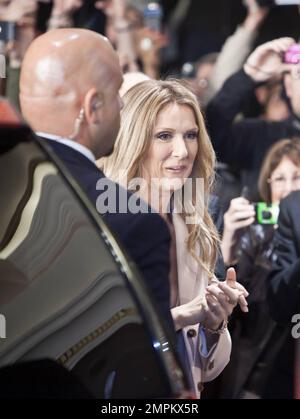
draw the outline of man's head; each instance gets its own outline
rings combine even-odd
[[[48,32],[39,37],[31,44],[23,60],[20,83],[20,99],[21,107],[24,117],[34,130],[69,138],[88,147],[97,158],[110,154],[119,129],[121,101],[118,92],[122,82],[122,75],[117,56],[107,39],[98,34],[88,30],[78,29],[59,29]]]

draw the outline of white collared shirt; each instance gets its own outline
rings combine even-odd
[[[86,147],[72,140],[55,135],[47,133],[41,132],[36,132],[36,135],[47,139],[52,140],[65,145],[77,151],[94,163],[96,162],[96,160],[94,154]]]

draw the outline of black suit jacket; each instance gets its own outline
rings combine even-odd
[[[275,234],[275,257],[276,263],[269,277],[268,292],[268,302],[271,315],[274,320],[277,321],[285,334],[285,337],[277,358],[274,363],[273,370],[270,378],[266,396],[274,398],[293,398],[294,394],[295,366],[295,345],[296,341],[292,336],[292,329],[294,325],[291,320],[294,314],[300,313],[300,207],[300,192],[295,192],[281,202],[278,229]]]
[[[167,225],[159,215],[155,213],[143,213],[133,214],[129,212],[123,213],[112,213],[108,212],[102,216],[116,235],[138,267],[146,283],[164,320],[169,327],[173,329],[173,324],[170,312],[170,297],[169,280],[170,258],[169,250],[170,242],[170,235]],[[47,142],[57,155],[60,158],[94,205],[97,205],[97,199],[106,190],[102,189],[96,190],[97,182],[101,179],[115,188],[117,204],[117,210],[119,205],[119,197],[128,202],[132,194],[122,187],[106,178],[96,165],[83,155],[75,150],[67,146],[51,140],[47,140]]]
[[[270,280],[268,292],[268,299],[272,317],[278,322],[291,325],[291,319],[294,314],[300,313],[300,192],[295,192],[282,201],[280,208],[279,225],[275,235],[275,244],[276,264],[270,276]]]

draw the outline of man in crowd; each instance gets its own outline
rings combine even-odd
[[[275,320],[281,323],[290,323],[293,315],[300,312],[300,221],[299,217],[300,199],[300,192],[294,192],[281,202],[281,206],[279,220],[279,226],[275,238],[276,266],[271,276],[271,281],[269,291],[269,300],[271,313]]]
[[[219,160],[228,164],[241,171],[243,186],[248,186],[252,194],[252,198],[256,199],[256,187],[259,171],[266,152],[276,141],[285,138],[290,138],[300,134],[300,79],[298,73],[299,65],[283,63],[283,57],[285,53],[296,41],[291,38],[281,38],[259,46],[250,56],[242,69],[227,80],[221,89],[208,105],[207,112],[207,120],[213,144]],[[236,122],[235,118],[243,109],[244,102],[250,97],[257,86],[270,80],[281,78],[282,76],[291,111],[291,115],[288,119],[277,122],[272,122],[260,119],[244,119]]]
[[[268,300],[271,315],[278,324],[282,328],[282,332],[279,338],[282,342],[270,377],[266,391],[266,397],[279,398],[293,398],[294,394],[295,372],[296,363],[295,360],[295,346],[297,341],[299,328],[295,323],[299,323],[300,307],[300,222],[299,218],[300,196],[300,192],[294,192],[281,202],[281,206],[278,227],[275,237],[275,259],[276,263],[274,269],[269,278]]]
[[[95,159],[111,154],[119,128],[121,103],[119,89],[123,80],[117,56],[107,39],[91,31],[80,29],[59,29],[48,32],[37,38],[28,49],[23,61],[20,84],[20,103],[24,117],[39,136],[44,138],[62,160],[95,206],[104,189],[96,190],[96,183],[100,180],[115,193],[115,197],[127,202],[131,199],[129,192],[110,182],[96,166]],[[128,211],[124,214],[109,212],[103,214],[106,221],[119,238],[139,268],[161,311],[162,316],[172,329],[172,321],[169,308],[169,287],[168,283],[169,263],[169,231],[163,220],[156,213],[133,214]]]

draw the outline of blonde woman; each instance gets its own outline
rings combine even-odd
[[[107,176],[132,189],[163,217],[169,225],[172,237],[170,282],[171,286],[171,312],[187,363],[191,384],[196,394],[200,396],[203,382],[212,380],[220,373],[229,361],[231,349],[231,340],[226,326],[228,318],[236,304],[240,304],[242,310],[247,311],[246,290],[236,282],[234,270],[229,270],[226,281],[221,283],[214,276],[214,269],[218,251],[218,235],[208,212],[208,199],[214,178],[215,156],[196,97],[187,89],[175,81],[156,81],[150,80],[138,84],[129,90],[123,98],[124,102],[120,132],[112,155],[101,160],[99,164]]]

